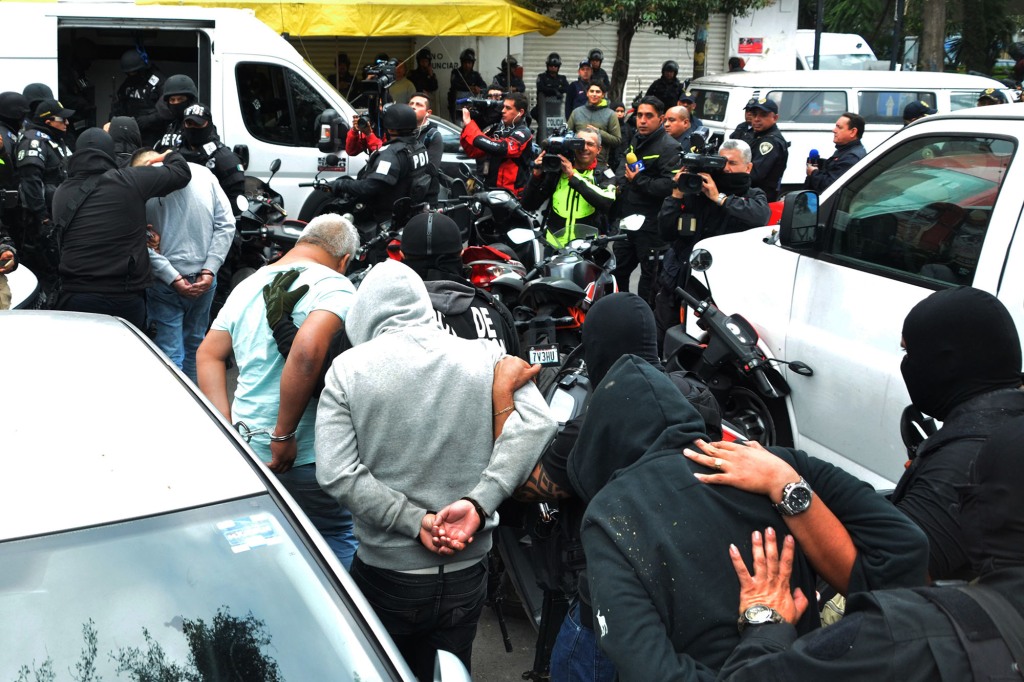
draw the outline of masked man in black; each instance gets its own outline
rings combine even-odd
[[[244,169],[238,156],[220,140],[208,106],[201,104],[194,104],[185,110],[183,117],[183,127],[181,133],[181,144],[178,149],[188,162],[205,166],[216,176],[221,187],[228,197],[235,215],[241,212],[237,205],[237,197],[245,193],[245,184]]]

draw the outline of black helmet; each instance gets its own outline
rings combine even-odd
[[[393,130],[401,134],[413,131],[417,126],[417,119],[415,110],[410,106],[406,104],[393,104],[384,110],[382,120],[385,130]]]
[[[661,70],[664,74],[665,71],[671,71],[678,75],[679,69],[677,62],[670,60],[663,62]]]
[[[504,71],[518,67],[518,62],[516,58],[510,55],[503,59],[500,65],[500,71],[504,72]]]
[[[548,56],[546,60],[546,66],[553,66],[560,67],[562,62],[559,54],[552,51]]]
[[[603,56],[603,52],[599,49],[595,48],[590,51],[588,55],[588,60],[597,60],[603,62],[604,57]]]
[[[177,74],[169,77],[166,81],[163,92],[163,98],[165,102],[170,95],[189,95],[193,101],[198,101],[198,90],[193,80],[188,76],[181,74]]]
[[[471,48],[466,48],[460,53],[459,58],[460,62],[476,62],[476,56],[475,51]]]
[[[30,111],[34,111],[35,109],[42,100],[54,98],[52,90],[48,85],[41,83],[32,83],[24,87],[22,94],[28,99]]]
[[[421,59],[431,59],[432,55],[429,49],[423,48],[417,52],[416,58],[417,62]]]
[[[131,73],[145,69],[148,65],[137,49],[133,48],[125,51],[120,58],[120,66],[122,71],[126,73]]]
[[[0,118],[16,121],[22,120],[30,111],[29,100],[23,94],[9,91],[0,93]]]

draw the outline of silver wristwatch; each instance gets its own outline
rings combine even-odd
[[[737,625],[739,632],[743,632],[746,627],[774,623],[780,623],[784,622],[783,617],[776,610],[769,606],[762,604],[754,604],[746,609],[739,618]]]
[[[813,496],[813,492],[808,483],[802,477],[796,482],[787,484],[783,489],[781,502],[773,505],[777,512],[785,516],[794,516],[804,512],[809,508]]]

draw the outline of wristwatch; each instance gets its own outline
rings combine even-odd
[[[719,206],[723,206],[728,196],[724,193],[719,193],[716,202]]]
[[[804,512],[809,508],[813,496],[813,492],[808,483],[801,477],[799,481],[787,484],[783,489],[781,502],[773,505],[777,512],[784,516],[794,516]]]
[[[752,626],[784,622],[783,617],[776,610],[769,606],[762,604],[754,604],[746,609],[739,618],[737,624],[739,632],[742,633],[747,626]]]

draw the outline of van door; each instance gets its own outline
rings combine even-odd
[[[318,161],[323,155],[317,148],[319,129],[315,124],[318,116],[327,108],[335,109],[350,124],[351,109],[339,102],[340,96],[336,92],[330,97],[323,79],[314,79],[291,63],[268,55],[227,54],[222,56],[224,77],[223,104],[225,120],[233,121],[234,125],[222,137],[228,145],[247,144],[251,153],[248,173],[265,177],[272,161],[279,157],[282,162],[281,169],[274,179],[274,189],[282,194],[288,214],[295,216],[309,192],[308,188],[299,188],[297,184],[312,181],[317,171]],[[353,175],[366,162],[362,154],[357,167],[353,168],[350,160],[342,151],[340,165]],[[336,173],[324,177],[338,177]]]
[[[826,202],[823,215],[829,228],[823,253],[799,258],[792,315],[787,335],[786,356],[804,361],[815,370],[814,377],[794,383],[791,397],[800,448],[841,465],[878,487],[890,487],[901,475],[906,456],[899,432],[900,414],[910,401],[900,371],[902,322],[912,306],[937,289],[970,284],[997,294],[1005,256],[1021,210],[1021,200],[1003,187],[1020,188],[1024,175],[1021,165],[1010,166],[1019,141],[1013,136],[981,132],[975,134],[927,133],[928,129],[894,147],[841,186]]]

